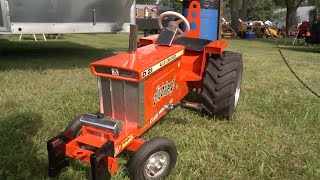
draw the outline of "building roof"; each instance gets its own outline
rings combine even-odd
[[[309,14],[310,10],[314,9],[315,8],[317,7],[313,6],[306,6],[304,7],[299,7],[297,10],[297,16],[299,17],[298,22],[299,23],[303,22],[304,21],[308,21],[309,19]]]
[[[136,8],[139,9],[144,9],[146,5],[146,4],[136,4]],[[154,5],[147,5],[149,9],[150,8],[153,9],[151,8],[156,8],[156,6]]]
[[[168,11],[173,10],[173,8],[169,6],[158,6],[159,10],[164,11]],[[136,8],[139,9],[144,9],[146,5],[147,4],[136,4]],[[156,8],[156,5],[147,5],[149,9],[150,8],[151,9]]]

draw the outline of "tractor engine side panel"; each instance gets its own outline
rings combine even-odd
[[[144,87],[145,99],[144,105],[145,109],[145,124],[153,123],[161,117],[166,114],[166,106],[170,104],[177,104],[180,99],[177,95],[178,95],[177,91],[179,91],[178,86],[179,88],[178,81],[178,73],[179,75],[181,56],[171,63],[151,76],[145,79]]]

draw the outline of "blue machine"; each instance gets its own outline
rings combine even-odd
[[[220,4],[221,6],[220,0],[199,0],[200,5],[200,37],[198,38],[210,40],[215,40],[219,39],[219,26],[220,20],[219,22],[220,16]],[[183,0],[183,6],[182,13],[187,19],[189,10],[189,5],[192,0]],[[191,22],[190,25],[191,30],[195,28],[196,24]],[[184,29],[184,27],[181,28]]]

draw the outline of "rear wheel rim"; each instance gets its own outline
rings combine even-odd
[[[240,79],[238,79],[235,93],[234,98],[234,110],[238,109],[237,108],[238,103],[240,95],[241,87],[241,72],[239,78]]]
[[[162,177],[163,173],[167,171],[170,161],[170,157],[168,153],[164,151],[160,151],[151,155],[146,162],[145,166],[144,167],[144,175],[146,179],[157,179],[161,177]]]

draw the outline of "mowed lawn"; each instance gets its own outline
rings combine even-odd
[[[146,133],[142,138],[146,139],[157,136],[164,136],[174,141],[177,146],[179,156],[177,164],[168,179],[269,179],[320,179],[320,100],[307,91],[293,76],[285,66],[271,40],[258,41],[238,40],[226,39],[230,43],[228,50],[243,53],[244,71],[242,87],[238,110],[234,118],[230,121],[209,119],[196,112],[178,107]],[[96,78],[91,73],[89,69],[89,63],[127,50],[128,44],[128,34],[99,34],[95,35],[65,35],[63,40],[45,42],[17,41],[18,37],[14,36],[0,39],[0,179],[43,179],[47,179],[47,156],[46,141],[65,129],[68,123],[73,117],[86,112],[97,112],[98,106]],[[295,71],[316,91],[320,94],[320,46],[311,47],[285,46],[284,53]],[[72,161],[71,166],[67,168],[56,179],[90,179],[90,166],[77,161]],[[119,162],[119,171],[115,174],[114,179],[128,179],[128,175],[125,169],[126,158],[123,154]]]

